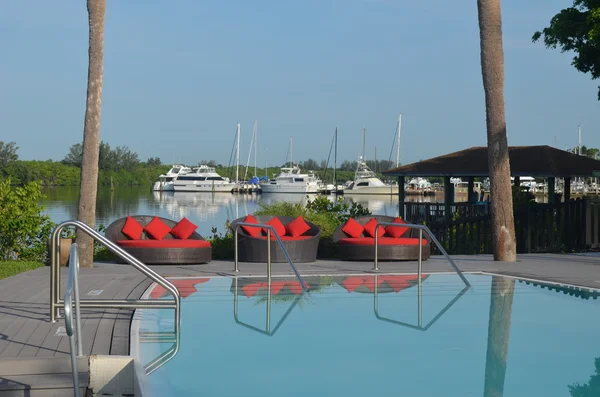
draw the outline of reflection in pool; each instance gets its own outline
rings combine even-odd
[[[155,396],[233,396],[305,396],[360,396],[376,394],[418,396],[588,396],[581,391],[597,393],[590,377],[596,374],[594,365],[600,351],[597,335],[600,323],[600,306],[595,292],[568,290],[563,295],[542,285],[528,284],[497,276],[467,276],[474,287],[466,290],[457,275],[431,274],[419,281],[416,275],[378,275],[326,276],[305,278],[310,290],[304,293],[295,279],[221,278],[175,279],[182,294],[182,325],[180,350],[174,358],[148,377]],[[144,310],[136,314],[141,332],[167,331],[172,325],[172,314],[167,311]],[[146,364],[169,347],[168,343],[142,343],[139,357]],[[159,289],[152,292],[156,298],[164,293]]]

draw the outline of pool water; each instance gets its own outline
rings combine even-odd
[[[370,396],[377,395],[410,396],[568,396],[577,397],[600,396],[600,303],[595,292],[552,289],[497,276],[467,275],[473,287],[468,290],[455,274],[424,275],[420,285],[416,276],[387,275],[306,277],[310,290],[304,293],[295,279],[273,278],[272,282],[256,278],[202,278],[173,280],[182,293],[181,339],[179,353],[147,378],[154,396],[251,396]],[[172,331],[174,313],[170,310],[143,310],[136,313],[140,333]],[[171,346],[166,343],[139,343],[139,355],[142,363],[148,363]],[[164,295],[160,286],[150,293],[155,297]]]

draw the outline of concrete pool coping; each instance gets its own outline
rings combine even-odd
[[[0,360],[25,357],[63,357],[69,354],[67,338],[64,334],[64,319],[52,324],[49,320],[49,267],[45,267],[0,280]],[[494,262],[490,255],[468,256],[452,256],[458,266],[465,273],[495,274],[535,282],[600,290],[600,253],[584,254],[530,254],[518,256],[518,262],[512,263]],[[118,309],[83,309],[82,314],[82,335],[84,355],[97,354],[130,355],[130,336],[133,311]],[[94,268],[80,270],[80,291],[83,299],[94,294],[94,298],[105,299],[139,299],[153,282],[130,266],[111,263],[97,263]],[[385,273],[389,274],[416,273],[416,262],[380,262],[380,271],[372,272],[373,262],[344,262],[336,260],[321,260],[316,262],[296,265],[301,274],[319,276],[328,275]],[[266,276],[266,263],[240,263],[240,273],[233,272],[233,261],[214,261],[205,265],[151,266],[156,271],[166,277],[233,277]],[[423,263],[423,273],[451,273],[452,269],[443,257],[433,256]],[[294,276],[288,264],[273,264],[273,276]],[[67,269],[63,268],[60,276],[66,286]]]

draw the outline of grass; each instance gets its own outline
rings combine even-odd
[[[0,280],[20,273],[39,268],[44,266],[44,264],[40,262],[14,261],[2,261],[0,264]]]

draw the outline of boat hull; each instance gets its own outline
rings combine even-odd
[[[283,193],[306,194],[315,194],[319,192],[318,186],[289,186],[273,184],[262,184],[261,187],[262,193]]]
[[[174,184],[174,192],[204,192],[227,193],[231,193],[235,185],[234,183],[218,184],[208,184],[210,183],[194,184],[191,183],[187,184]]]
[[[346,195],[397,195],[399,192],[398,186],[374,186],[372,187],[358,187],[351,189],[344,189],[343,194]]]
[[[157,181],[153,186],[153,191],[174,191],[174,186],[173,182],[161,182]]]

